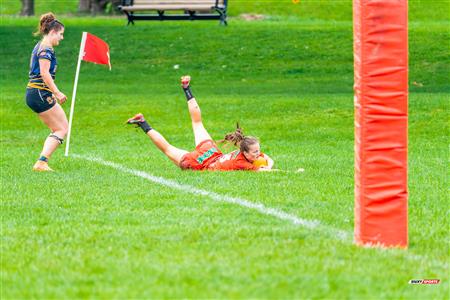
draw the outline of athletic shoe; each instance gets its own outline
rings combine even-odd
[[[181,79],[181,84],[184,89],[188,88],[190,84],[191,77],[188,75],[184,76],[182,76]]]
[[[127,120],[126,124],[135,124],[139,125],[140,123],[145,122],[145,119],[142,113],[139,113],[137,114],[131,118]]]
[[[49,167],[47,162],[39,160],[38,160],[33,167],[33,171],[42,172],[51,171],[55,171]]]

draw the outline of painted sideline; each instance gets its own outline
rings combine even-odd
[[[349,235],[348,232],[334,229],[330,227],[322,226],[318,220],[306,220],[274,208],[266,207],[264,204],[252,202],[241,198],[223,195],[194,187],[189,185],[179,183],[175,181],[161,177],[155,176],[143,171],[132,169],[114,162],[103,160],[102,158],[75,154],[72,154],[73,157],[89,161],[113,168],[119,171],[143,178],[158,184],[187,193],[204,196],[218,202],[224,202],[238,205],[247,208],[255,210],[262,214],[272,216],[279,219],[287,221],[295,225],[301,226],[310,229],[318,229],[321,227],[330,233],[339,239],[349,239]]]
[[[255,210],[263,214],[275,217],[279,219],[285,220],[295,225],[300,226],[317,231],[320,231],[330,237],[349,244],[353,241],[351,233],[346,231],[341,230],[325,225],[321,225],[319,221],[315,220],[306,220],[274,208],[267,207],[262,204],[253,202],[240,198],[221,195],[217,193],[204,190],[188,185],[180,184],[175,181],[152,175],[146,172],[132,169],[116,163],[104,160],[100,158],[96,157],[72,154],[72,157],[89,161],[114,168],[119,171],[143,178],[155,183],[187,193],[208,197],[215,201],[229,203]],[[435,259],[421,255],[414,254],[408,251],[396,249],[374,247],[381,253],[385,253],[389,258],[391,254],[396,254],[402,256],[409,260],[419,263],[425,260],[431,261],[437,267],[442,267],[448,270],[448,262]]]

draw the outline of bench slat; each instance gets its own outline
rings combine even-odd
[[[162,4],[158,5],[141,5],[125,6],[121,8],[122,10],[127,11],[136,11],[157,10],[162,10],[160,11],[169,10],[188,10],[192,11],[203,10],[212,10],[214,7],[214,5],[208,5],[200,4],[196,5],[190,4],[179,5],[167,4],[164,5]],[[221,8],[221,6],[218,7]]]
[[[134,20],[200,20],[209,20],[218,19],[222,25],[227,25],[227,4],[228,0],[122,0],[122,5],[119,6],[120,10],[124,12],[128,19],[128,24],[134,24]],[[164,11],[183,11],[181,14],[171,13],[164,14]],[[157,10],[159,14],[155,14]]]
[[[205,4],[212,5],[214,6],[216,2],[215,0],[176,0],[172,1],[154,0],[134,0],[133,5],[156,5],[165,4],[163,5],[171,4],[175,5],[196,4]],[[224,5],[224,0],[219,0],[217,4]]]

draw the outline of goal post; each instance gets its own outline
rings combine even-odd
[[[408,6],[407,0],[353,0],[354,71],[355,149],[355,221],[354,236],[356,245],[407,248],[408,244],[408,191],[407,187],[408,111],[408,24],[407,20]]]

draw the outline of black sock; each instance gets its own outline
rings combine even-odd
[[[144,122],[140,122],[139,125],[145,133],[146,133],[151,130],[152,130],[152,127],[146,122],[148,121],[142,121]]]
[[[194,97],[191,91],[189,86],[186,88],[183,87],[183,90],[186,96],[187,100],[188,101],[192,99],[193,97],[194,99]]]

